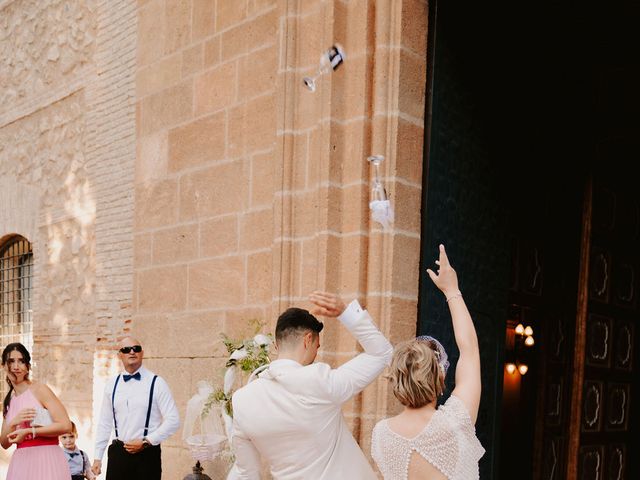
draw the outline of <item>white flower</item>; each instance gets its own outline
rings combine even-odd
[[[253,340],[257,346],[266,346],[271,344],[272,342],[271,338],[267,335],[258,333],[260,334],[255,335],[253,339]]]
[[[248,356],[248,353],[244,347],[241,348],[236,350],[229,356],[230,360],[240,360]]]

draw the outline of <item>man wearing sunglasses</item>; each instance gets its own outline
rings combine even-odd
[[[92,470],[95,475],[101,474],[103,456],[112,432],[115,432],[114,439],[108,448],[107,480],[161,480],[161,454],[160,443],[176,432],[180,424],[178,410],[168,385],[162,378],[142,366],[144,353],[140,342],[133,337],[127,337],[122,340],[118,353],[118,357],[125,371],[110,380],[106,383],[96,435],[95,456]]]

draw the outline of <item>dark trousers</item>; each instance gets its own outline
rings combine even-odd
[[[114,440],[108,449],[108,460],[106,476],[106,480],[160,480],[162,475],[161,460],[161,450],[160,445],[148,447],[136,454],[130,454],[124,448],[124,444],[118,440]]]

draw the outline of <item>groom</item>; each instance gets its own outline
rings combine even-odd
[[[355,299],[347,308],[337,295],[315,291],[309,298],[314,305],[313,314],[336,318],[347,328],[363,347],[364,351],[335,370],[325,363],[313,363],[320,345],[320,335],[323,325],[309,311],[298,308],[289,308],[279,316],[276,328],[276,344],[279,357],[256,379],[233,394],[233,443],[239,479],[260,479],[261,457],[266,461],[275,480],[311,479],[316,480],[355,479],[377,479],[375,473],[347,427],[341,412],[342,405],[372,382],[391,361],[392,346],[377,328],[366,310]]]

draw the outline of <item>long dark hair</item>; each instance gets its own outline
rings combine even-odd
[[[2,356],[2,366],[4,367],[7,363],[9,359],[11,352],[16,351],[22,354],[23,360],[29,369],[31,359],[30,355],[28,351],[24,345],[16,342],[7,345],[3,351]],[[8,376],[5,379],[9,386],[9,390],[4,400],[3,405],[3,418],[6,417],[9,407],[12,392],[14,388]],[[28,378],[28,375],[24,378]]]

